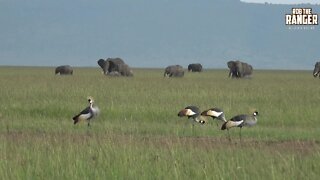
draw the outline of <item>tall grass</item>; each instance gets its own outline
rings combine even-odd
[[[103,76],[98,68],[76,68],[73,76],[55,76],[52,68],[12,67],[0,67],[1,94],[0,103],[0,179],[176,179],[315,179],[320,175],[318,162],[320,158],[319,149],[320,126],[318,124],[320,95],[319,79],[312,78],[311,71],[255,71],[252,79],[227,79],[228,70],[208,70],[201,73],[186,73],[184,78],[163,79],[163,71],[158,69],[134,69],[135,76],[131,78],[112,78]],[[220,130],[210,118],[207,125],[193,125],[185,118],[179,118],[176,112],[190,104],[199,106],[203,110],[213,107],[223,108],[228,119],[239,113],[247,113],[256,108],[260,114],[257,126],[242,129],[243,143],[239,141],[239,129],[230,129],[232,143],[227,141],[225,132]],[[93,96],[101,111],[100,116],[92,122],[92,128],[87,128],[85,122],[74,126],[71,117],[87,106],[86,96]]]

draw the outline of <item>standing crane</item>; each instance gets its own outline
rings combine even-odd
[[[224,123],[221,128],[221,130],[223,130],[227,129],[228,133],[228,137],[230,142],[231,140],[229,132],[229,129],[233,127],[240,127],[240,142],[241,140],[241,131],[242,127],[246,126],[250,126],[248,127],[255,125],[257,123],[257,119],[258,111],[254,111],[254,113],[250,115],[245,114],[237,115],[232,118]]]
[[[74,120],[74,124],[76,124],[81,121],[84,120],[88,121],[88,126],[90,126],[90,121],[94,118],[99,115],[99,108],[93,105],[94,101],[92,97],[88,97],[89,106],[87,107],[78,114],[72,118]]]

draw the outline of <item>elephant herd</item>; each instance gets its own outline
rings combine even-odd
[[[101,68],[103,72],[104,75],[109,76],[133,76],[133,72],[129,66],[120,58],[107,58],[106,60],[102,59],[98,59],[97,63]],[[236,78],[246,77],[252,74],[252,66],[246,63],[245,63],[238,61],[230,61],[227,63],[230,70],[229,75],[229,77]],[[167,67],[166,66],[164,73],[164,77],[183,77],[184,75],[184,70],[182,66],[180,65],[171,65]],[[73,68],[69,65],[64,65],[62,66],[58,66],[55,70],[55,74],[64,75],[72,75],[73,73]],[[191,72],[202,72],[203,68],[201,64],[199,63],[193,63],[188,65],[188,71]]]
[[[229,70],[229,77],[234,78],[239,78],[250,77],[252,74],[253,70],[252,66],[244,62],[238,60],[236,61],[230,61],[227,63]],[[183,77],[184,75],[184,71],[182,66],[180,65],[172,65],[165,68],[164,77]],[[202,65],[199,63],[188,64],[188,71],[191,72],[202,72]]]
[[[130,77],[133,76],[133,72],[129,66],[120,58],[107,58],[106,60],[102,59],[98,59],[97,63],[102,69],[104,75],[109,76],[126,76]],[[229,69],[229,78],[242,78],[251,77],[253,70],[252,66],[250,64],[238,60],[234,61],[230,61],[226,63]],[[164,77],[184,77],[184,68],[180,65],[170,65],[165,68],[164,73]],[[62,65],[64,66],[59,66],[55,68],[55,74],[62,75],[73,75],[73,68],[69,65]],[[203,68],[200,63],[194,63],[188,65],[188,72],[202,72]],[[313,73],[313,77],[320,77],[320,61],[316,62]]]
[[[97,63],[101,68],[103,70],[103,74],[109,76],[133,76],[133,72],[129,66],[120,58],[107,58],[106,60],[102,59],[98,59]],[[69,65],[64,65],[56,67],[55,72],[56,75],[72,75],[73,73],[73,68]]]
[[[170,65],[165,68],[164,77],[183,77],[184,75],[184,71],[182,66],[180,65]],[[202,72],[202,65],[199,63],[195,63],[193,64],[189,64],[188,67],[188,71],[195,72]]]

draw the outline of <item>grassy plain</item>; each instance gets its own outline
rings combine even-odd
[[[73,76],[54,76],[53,68],[27,67],[0,67],[0,175],[0,179],[318,179],[320,172],[320,111],[319,107],[320,97],[320,80],[312,77],[312,71],[272,71],[256,70],[252,79],[227,79],[228,70],[208,70],[201,73],[186,73],[184,78],[163,79],[163,71],[159,69],[134,69],[134,78],[111,78],[103,76],[98,68],[75,68]],[[213,107],[223,108],[228,119],[239,113],[247,113],[256,108],[260,114],[257,127],[243,128],[242,134],[243,142],[239,143],[239,128],[230,129],[232,142],[227,141],[225,131],[221,131],[212,120],[208,118],[208,124],[192,126],[188,119],[177,117],[178,111],[188,105],[198,105],[202,110]],[[87,128],[86,122],[73,126],[72,116],[87,106],[86,97],[91,95],[102,112],[92,124],[91,128]]]

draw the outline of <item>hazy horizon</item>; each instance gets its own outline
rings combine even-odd
[[[0,65],[19,66],[55,66],[67,64],[82,67],[96,67],[98,58],[121,57],[130,67],[140,67],[161,68],[173,64],[179,64],[185,67],[191,63],[201,63],[206,68],[218,69],[227,67],[226,62],[230,60],[240,59],[253,65],[254,69],[312,69],[316,60],[320,62],[320,46],[320,26],[307,26],[307,29],[291,29],[283,23],[285,14],[290,13],[293,6],[287,5],[272,5],[243,3],[238,0],[203,0],[196,2],[189,0],[162,1],[150,0],[137,0],[133,2],[129,0],[110,0],[106,1],[98,0],[80,0],[76,2],[65,0],[48,1],[36,0],[25,1],[9,0],[0,0]],[[320,12],[319,6],[312,5],[314,14]]]

